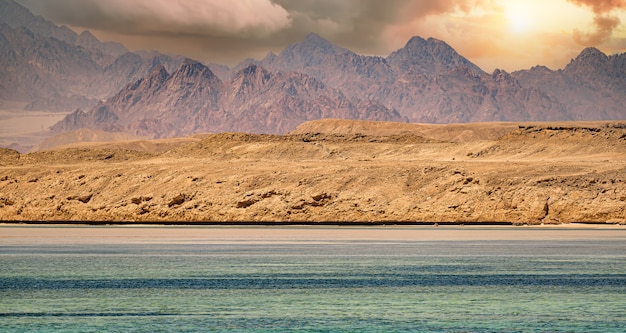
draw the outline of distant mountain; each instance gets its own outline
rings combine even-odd
[[[51,37],[64,42],[70,45],[74,45],[78,37],[77,34],[67,27],[65,26],[58,26],[42,17],[33,15],[29,10],[16,2],[12,0],[0,0],[0,21],[14,29],[21,28],[26,28],[34,33],[42,36]]]
[[[399,76],[419,74],[427,74],[434,75],[446,72],[460,67],[464,67],[477,74],[482,74],[484,73],[479,67],[460,55],[450,46],[443,41],[432,38],[426,40],[417,36],[410,39],[404,47],[394,52],[387,57],[387,61],[391,67]]]
[[[167,69],[159,67],[148,76],[128,86],[115,96],[88,112],[76,111],[54,127],[54,131],[73,130],[83,127],[128,132],[141,136],[164,137],[200,132],[243,131],[257,133],[283,133],[291,130],[304,121],[327,118],[446,123],[505,121],[540,121],[622,119],[626,116],[619,103],[626,102],[623,55],[609,57],[594,49],[586,49],[563,70],[555,71],[540,67],[514,73],[498,70],[488,74],[459,54],[443,41],[414,37],[404,47],[385,58],[359,55],[334,45],[315,34],[310,34],[300,43],[291,45],[278,55],[270,54],[261,61],[247,60],[232,71],[225,67],[215,66],[221,73],[219,78],[206,66],[189,60],[170,75]],[[138,59],[127,59],[123,63],[143,63]],[[135,58],[128,54],[120,58]]]
[[[338,90],[327,87],[316,79],[301,73],[272,73],[256,65],[252,65],[237,72],[229,82],[222,82],[206,65],[189,60],[183,63],[179,69],[170,75],[163,66],[156,67],[148,76],[129,85],[117,94],[88,112],[77,110],[51,129],[56,132],[86,128],[125,132],[154,138],[180,136],[198,132],[244,131],[254,133],[285,133],[305,121],[324,118],[336,118],[397,121],[404,120],[399,114],[377,102],[349,99]]]
[[[315,33],[311,33],[300,43],[292,44],[286,48],[277,56],[270,53],[262,63],[269,68],[274,68],[286,71],[306,71],[306,67],[319,67],[326,64],[329,59],[341,58],[346,55],[357,55],[353,52],[335,45]]]
[[[77,34],[65,26],[58,26],[42,17],[33,15],[30,11],[12,0],[0,0],[0,78],[0,105],[3,101],[18,102],[26,105],[25,109],[55,111],[71,111],[77,108],[91,108],[101,100],[113,95],[130,82],[134,81],[144,76],[158,64],[163,64],[169,68],[174,68],[180,65],[183,57],[173,57],[155,53],[148,53],[125,56],[129,51],[121,44],[110,42],[102,43],[88,31]]]
[[[247,60],[246,64],[258,64],[272,71],[295,71],[304,73],[319,80],[328,86],[338,89],[351,98],[372,100],[398,111],[411,122],[440,123],[460,122],[548,120],[569,119],[562,104],[557,100],[531,86],[524,86],[508,73],[499,70],[490,75],[459,54],[445,42],[433,38],[425,39],[418,37],[411,38],[404,47],[391,54],[386,58],[360,55],[335,45],[315,34],[310,34],[301,42],[289,46],[278,55],[270,54],[261,61]]]
[[[0,93],[0,97],[6,100],[23,101],[29,103],[29,108],[36,109],[43,107],[53,110],[62,110],[67,107],[86,106],[95,104],[94,95],[85,87],[92,77],[97,77],[100,68],[88,50],[77,48],[53,37],[47,37],[36,34],[25,28],[18,28],[14,29],[5,24],[0,24],[0,52],[4,55],[0,60],[0,70],[1,80],[4,86]]]
[[[288,71],[304,73],[321,81],[328,85],[342,90],[346,95],[361,98],[367,98],[372,91],[377,91],[377,88],[386,86],[395,80],[395,75],[384,58],[359,55],[353,52],[335,45],[316,34],[311,33],[300,43],[290,45],[278,55],[270,54],[260,62],[248,61],[243,63],[255,63],[271,71]]]
[[[555,99],[562,102],[569,118],[575,120],[601,120],[626,119],[626,110],[624,106],[626,102],[626,53],[608,56],[596,48],[588,48],[584,50],[563,69],[555,71],[550,70],[545,67],[539,66],[528,70],[512,73],[523,85],[535,87]]]
[[[66,27],[56,25],[32,13],[12,0],[0,0],[0,101],[24,102],[27,108],[73,112],[53,127],[55,133],[86,128],[128,133],[151,137],[165,137],[203,132],[240,131],[259,133],[283,133],[291,130],[304,121],[327,118],[444,123],[511,121],[606,120],[626,119],[626,54],[607,55],[594,48],[585,49],[563,69],[552,70],[542,66],[510,73],[500,69],[487,73],[457,52],[446,42],[432,38],[413,37],[403,47],[386,57],[360,55],[336,45],[313,33],[300,42],[290,45],[278,54],[271,53],[261,60],[248,59],[232,69],[218,64],[205,64],[155,52],[129,52],[119,44],[101,42],[88,31],[77,34]]]

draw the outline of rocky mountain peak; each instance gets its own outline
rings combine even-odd
[[[265,61],[275,61],[278,57],[275,53],[271,52],[269,52],[264,60]]]
[[[270,81],[271,77],[270,72],[259,66],[252,64],[236,73],[232,81],[233,93],[237,98],[248,98],[253,94],[255,90],[259,89]]]
[[[90,31],[86,30],[84,30],[78,37],[76,43],[76,45],[94,45],[99,43],[99,41]]]
[[[260,64],[266,68],[272,68],[281,60],[279,56],[272,52],[269,52],[264,59],[263,59],[259,62],[252,61],[244,62],[240,63],[240,68],[252,64]]]
[[[497,82],[503,81],[507,81],[512,78],[510,74],[504,70],[499,69],[495,69],[493,73],[492,74],[492,78]]]
[[[270,72],[262,67],[253,64],[245,68],[239,72],[236,76],[238,77],[242,77],[247,80],[251,81],[260,82],[265,82],[269,80],[271,76]]]
[[[608,60],[608,56],[604,53],[598,49],[594,47],[588,47],[583,50],[575,60],[576,61],[589,62],[604,61]]]
[[[424,39],[418,36],[414,36],[408,41],[404,47],[397,52],[406,52],[412,55],[433,55],[437,53],[450,53],[458,55],[454,49],[443,41],[433,38]]]
[[[157,65],[150,73],[146,78],[146,81],[155,83],[156,84],[161,84],[165,82],[169,77],[170,76],[166,69],[163,65]]]
[[[590,75],[594,76],[601,73],[608,74],[607,71],[611,71],[607,67],[609,64],[609,57],[601,51],[594,47],[589,47],[585,49],[562,70],[568,74],[588,76]]]
[[[414,36],[405,44],[404,48],[408,48],[411,49],[423,47],[426,43],[426,40],[423,38],[419,36]]]
[[[282,61],[282,65],[288,70],[291,70],[311,66],[316,66],[324,63],[330,57],[345,54],[352,54],[352,52],[346,49],[340,47],[334,44],[314,33],[311,33],[300,43],[293,44],[289,46],[280,53],[279,57]]]
[[[410,72],[408,71],[427,73],[431,74],[437,72],[450,70],[460,66],[465,66],[478,73],[484,73],[479,67],[457,53],[453,48],[443,41],[433,38],[423,39],[417,35],[409,40],[405,46],[390,55],[387,60],[390,64],[401,72]]]
[[[304,49],[316,49],[328,52],[336,53],[338,51],[348,51],[335,45],[315,33],[309,33],[305,38],[298,46]]]
[[[83,47],[89,49],[99,50],[107,54],[117,57],[129,52],[123,45],[115,42],[102,42],[97,38],[89,31],[85,30],[78,36],[74,45]]]
[[[554,72],[546,66],[538,65],[533,67],[528,71],[535,73],[537,73],[550,74]]]
[[[271,73],[264,68],[258,65],[252,64],[237,72],[234,77],[233,81],[244,81],[258,83],[263,84],[268,81],[271,77]]]
[[[182,79],[185,81],[198,79],[202,78],[210,81],[219,80],[215,74],[206,66],[200,62],[190,59],[185,59],[180,68],[171,76],[177,79]]]
[[[608,61],[608,56],[598,49],[594,47],[588,47],[583,50],[579,55],[570,62],[566,67],[577,66],[587,66],[602,65]]]

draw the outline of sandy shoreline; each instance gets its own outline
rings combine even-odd
[[[256,243],[275,243],[308,242],[317,243],[351,241],[391,242],[396,241],[484,241],[545,240],[586,240],[595,239],[626,240],[626,227],[615,225],[595,225],[575,224],[551,226],[501,227],[474,226],[406,227],[408,226],[346,227],[312,226],[287,226],[275,227],[253,226],[244,227],[214,226],[148,226],[144,225],[122,226],[80,226],[60,225],[56,226],[40,225],[14,225],[0,224],[0,246],[14,245],[79,244],[110,244],[173,243],[237,243],[241,242]]]

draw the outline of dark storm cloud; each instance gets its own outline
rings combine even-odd
[[[424,1],[406,0],[346,0],[342,1],[324,0],[273,0],[273,2],[280,5],[289,12],[293,22],[292,28],[289,33],[296,41],[312,31],[319,33],[346,47],[362,52],[379,53],[387,51],[386,42],[383,37],[386,29],[391,26],[402,25],[428,16],[460,11],[468,11],[478,6],[490,4],[490,0],[428,0]]]
[[[133,35],[196,35],[219,36],[250,36],[259,38],[268,36],[291,25],[289,15],[285,9],[267,0],[130,0],[21,0],[21,2],[56,22],[84,28]]]
[[[594,24],[596,29],[594,32],[586,33],[578,30],[574,31],[574,40],[579,44],[585,46],[597,46],[607,41],[612,36],[614,31],[621,23],[620,19],[616,16],[610,14],[612,11],[626,8],[626,0],[567,0],[579,6],[586,6],[591,8],[594,13]]]
[[[343,46],[360,52],[376,54],[390,51],[383,37],[387,27],[401,25],[427,16],[457,11],[468,11],[477,6],[488,4],[490,0],[337,0],[119,0],[17,0],[26,6],[58,23],[113,34],[129,36],[150,36],[155,40],[165,42],[167,38],[182,38],[196,41],[190,48],[219,49],[230,48],[240,54],[249,53],[255,55],[262,51],[279,50],[291,43],[299,41],[310,32],[315,32]],[[179,48],[184,47],[181,43],[172,41]]]

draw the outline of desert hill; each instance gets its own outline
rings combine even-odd
[[[419,135],[425,138],[440,141],[455,142],[459,142],[483,140],[494,140],[512,131],[518,129],[518,123],[484,123],[452,124],[443,125],[439,124],[427,124],[405,123],[359,121],[355,121],[336,119],[326,119],[317,121],[306,122],[296,128],[291,134],[310,133],[322,132],[328,134],[349,134],[382,135],[395,135],[410,134]]]
[[[52,137],[47,138],[32,148],[31,151],[36,151],[45,150],[61,146],[74,144],[83,145],[88,145],[94,142],[104,142],[109,143],[117,141],[128,141],[141,139],[141,137],[135,136],[125,132],[117,133],[93,130],[83,128],[75,131],[64,132]]]
[[[626,223],[626,125],[617,122],[521,124],[498,124],[431,125],[324,120],[304,124],[291,134],[281,135],[233,133],[209,134],[152,143],[146,140],[109,143],[92,143],[90,147],[73,147],[22,154],[9,150],[0,150],[0,219],[8,221],[30,220],[43,221],[86,221],[305,222],[345,221],[350,222],[507,222],[523,224],[586,222],[591,223]],[[457,132],[475,133],[458,137]]]

